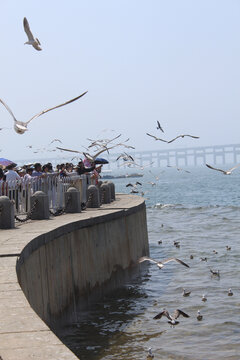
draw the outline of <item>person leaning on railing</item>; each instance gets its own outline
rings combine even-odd
[[[95,168],[95,162],[94,164],[93,162],[91,167],[85,167],[83,161],[79,161],[78,165],[77,166],[76,171],[78,175],[82,175],[93,171]]]

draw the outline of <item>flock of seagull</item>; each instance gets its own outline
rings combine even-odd
[[[159,320],[163,317],[167,318],[167,322],[173,327],[179,324],[179,317],[189,318],[191,316],[182,310],[178,308],[171,315],[167,309],[163,308],[158,314],[153,317],[154,320]],[[191,267],[179,258],[173,257],[167,259],[161,260],[156,260],[148,256],[144,256],[139,258],[137,262],[140,264],[146,261],[151,263],[157,266],[161,270],[167,264],[171,262],[175,262],[187,268]],[[212,278],[219,280],[220,278],[220,270],[214,270],[209,267],[209,271]],[[148,348],[147,359],[149,360],[155,358],[151,348]],[[191,291],[183,288],[182,297],[188,297],[191,295]],[[199,322],[203,320],[203,316],[199,309],[196,314],[196,318]],[[226,291],[226,295],[230,297],[234,295],[232,290],[230,287],[227,293]],[[180,241],[174,241],[173,244],[176,248],[180,248]],[[201,302],[207,302],[207,297],[204,293],[201,298]],[[207,257],[200,257],[200,261],[207,262]],[[226,251],[230,251],[232,246],[226,245]],[[212,254],[217,255],[219,252],[214,249]],[[162,240],[158,240],[158,244],[162,244]],[[190,257],[191,261],[194,257],[191,253]]]

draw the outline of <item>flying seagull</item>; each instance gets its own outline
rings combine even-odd
[[[124,161],[129,161],[127,160],[132,161],[134,161],[134,158],[130,155],[125,152],[121,154],[117,157],[116,161],[118,161],[121,157],[123,160]]]
[[[167,165],[167,167],[169,167],[176,168],[178,172],[179,171],[183,171],[187,173],[190,173],[190,171],[180,168],[176,166]]]
[[[24,43],[27,44],[32,45],[36,50],[40,51],[43,49],[38,45],[41,45],[39,40],[36,37],[35,39],[30,29],[30,27],[27,19],[24,16],[23,23],[24,29],[27,35],[28,39],[28,41]]]
[[[195,139],[199,139],[199,137],[197,136],[195,136],[187,134],[182,134],[184,135],[179,135],[174,138],[174,139],[167,141],[167,143],[171,143],[179,138],[190,137]]]
[[[4,103],[4,101],[0,99],[0,101],[4,106],[13,118],[14,120],[14,129],[18,134],[22,134],[26,131],[28,130],[27,127],[30,122],[34,119],[50,111],[60,107],[64,106],[77,100],[83,96],[88,92],[86,91],[77,97],[70,100],[64,103],[48,109],[44,110],[39,113],[35,115],[29,120],[25,122],[19,121],[16,119],[13,113],[6,103]]]
[[[162,141],[167,143],[168,141],[162,139],[148,133],[145,134],[147,135],[154,138],[156,140]]]
[[[169,258],[161,261],[157,261],[149,257],[145,256],[143,257],[141,257],[138,261],[138,263],[143,263],[141,262],[147,261],[157,264],[157,266],[161,269],[163,268],[166,263],[173,261],[177,262],[189,268],[189,265],[185,263],[181,260],[177,258]]]
[[[152,137],[156,140],[157,140],[167,143],[171,143],[178,139],[179,138],[190,137],[195,139],[199,139],[199,137],[197,136],[195,136],[187,134],[179,135],[172,139],[168,141],[157,137],[148,133],[145,133],[149,136]]]
[[[164,134],[164,131],[161,126],[159,121],[157,121],[157,129],[160,129]]]
[[[163,311],[156,315],[153,319],[161,319],[162,316],[164,316],[168,318],[169,319],[168,323],[170,323],[172,325],[176,325],[180,322],[175,320],[181,315],[184,317],[191,317],[180,309],[176,309],[172,315],[170,315],[168,311],[165,309],[163,309]]]
[[[57,142],[61,143],[63,142],[59,139],[54,139],[49,143],[51,144],[55,142]]]
[[[224,170],[212,167],[211,165],[207,164],[206,165],[207,167],[211,169],[216,170],[221,172],[225,175],[230,175],[232,172],[234,170],[240,166],[240,164],[237,165],[233,167],[228,170]]]

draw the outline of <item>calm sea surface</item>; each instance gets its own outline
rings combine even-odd
[[[239,266],[240,244],[240,170],[235,170],[230,177],[206,168],[188,168],[191,174],[172,168],[144,170],[144,177],[114,180],[117,192],[130,193],[130,188],[125,185],[130,182],[134,184],[137,180],[143,184],[137,188],[145,192],[150,250],[150,256],[159,260],[169,257],[178,257],[190,265],[190,270],[176,263],[167,264],[161,271],[157,266],[147,263],[142,264],[143,272],[131,282],[103,299],[87,312],[81,322],[66,328],[65,343],[83,360],[107,360],[146,359],[147,349],[151,347],[156,359],[186,359],[193,360],[240,359],[240,270]],[[174,327],[167,323],[167,319],[163,317],[159,320],[153,320],[154,316],[165,307],[171,313],[178,308],[189,314],[190,318],[179,317],[180,323]],[[220,270],[220,278],[211,276],[210,269]],[[183,288],[192,291],[189,297],[182,297]],[[198,321],[196,317],[198,309],[203,316],[203,321]],[[180,241],[180,248],[176,248],[173,244],[174,240]],[[207,296],[207,302],[200,301],[203,294]],[[233,292],[233,296],[228,296],[229,287]],[[207,257],[207,262],[200,261],[201,257]],[[227,245],[232,247],[230,251],[225,250]],[[149,184],[154,181],[156,185]],[[162,239],[162,244],[157,243]]]

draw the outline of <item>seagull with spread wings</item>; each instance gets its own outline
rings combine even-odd
[[[155,139],[156,140],[157,140],[168,143],[168,141],[162,139],[148,133],[145,134]]]
[[[195,136],[187,134],[182,134],[184,135],[179,135],[174,138],[171,140],[167,141],[167,143],[171,143],[179,138],[190,137],[195,139],[199,139],[199,137],[197,136]]]
[[[27,19],[24,16],[23,23],[24,29],[27,35],[28,39],[28,41],[24,43],[27,44],[32,45],[36,50],[40,51],[43,49],[39,46],[41,45],[39,40],[37,39],[39,38],[34,38],[34,37],[30,29],[30,27]]]
[[[161,130],[164,134],[164,131],[160,124],[160,123],[157,119],[157,129]]]
[[[171,316],[168,311],[165,309],[163,309],[163,311],[156,315],[153,319],[161,319],[162,316],[166,316],[169,321],[167,322],[170,323],[172,325],[176,325],[180,322],[178,321],[176,321],[180,315],[184,317],[189,318],[190,316],[181,310],[177,308]]]
[[[170,258],[160,261],[158,261],[146,256],[142,257],[138,260],[138,263],[141,263],[145,261],[149,261],[149,262],[154,263],[161,269],[166,265],[164,264],[170,263],[168,262],[174,261],[179,263],[184,266],[189,268],[189,265],[185,263],[181,260],[177,258]]]
[[[168,144],[173,142],[179,138],[190,137],[195,139],[199,139],[199,137],[197,136],[195,136],[187,134],[179,135],[172,139],[168,141],[157,137],[148,133],[145,133],[149,136],[152,137],[156,140],[162,141],[163,142],[168,143]]]
[[[211,165],[207,164],[206,165],[207,167],[214,170],[222,172],[224,175],[231,175],[232,171],[239,167],[240,165],[240,164],[237,165],[233,167],[228,170],[224,170],[212,167]]]
[[[13,118],[14,120],[14,130],[19,134],[24,134],[28,129],[27,127],[30,122],[34,119],[50,111],[60,107],[64,106],[77,100],[83,96],[88,92],[86,91],[77,97],[70,100],[64,103],[48,109],[42,111],[32,117],[32,118],[25,122],[19,121],[16,119],[13,113],[6,103],[2,100],[0,98],[0,101],[4,106]]]

